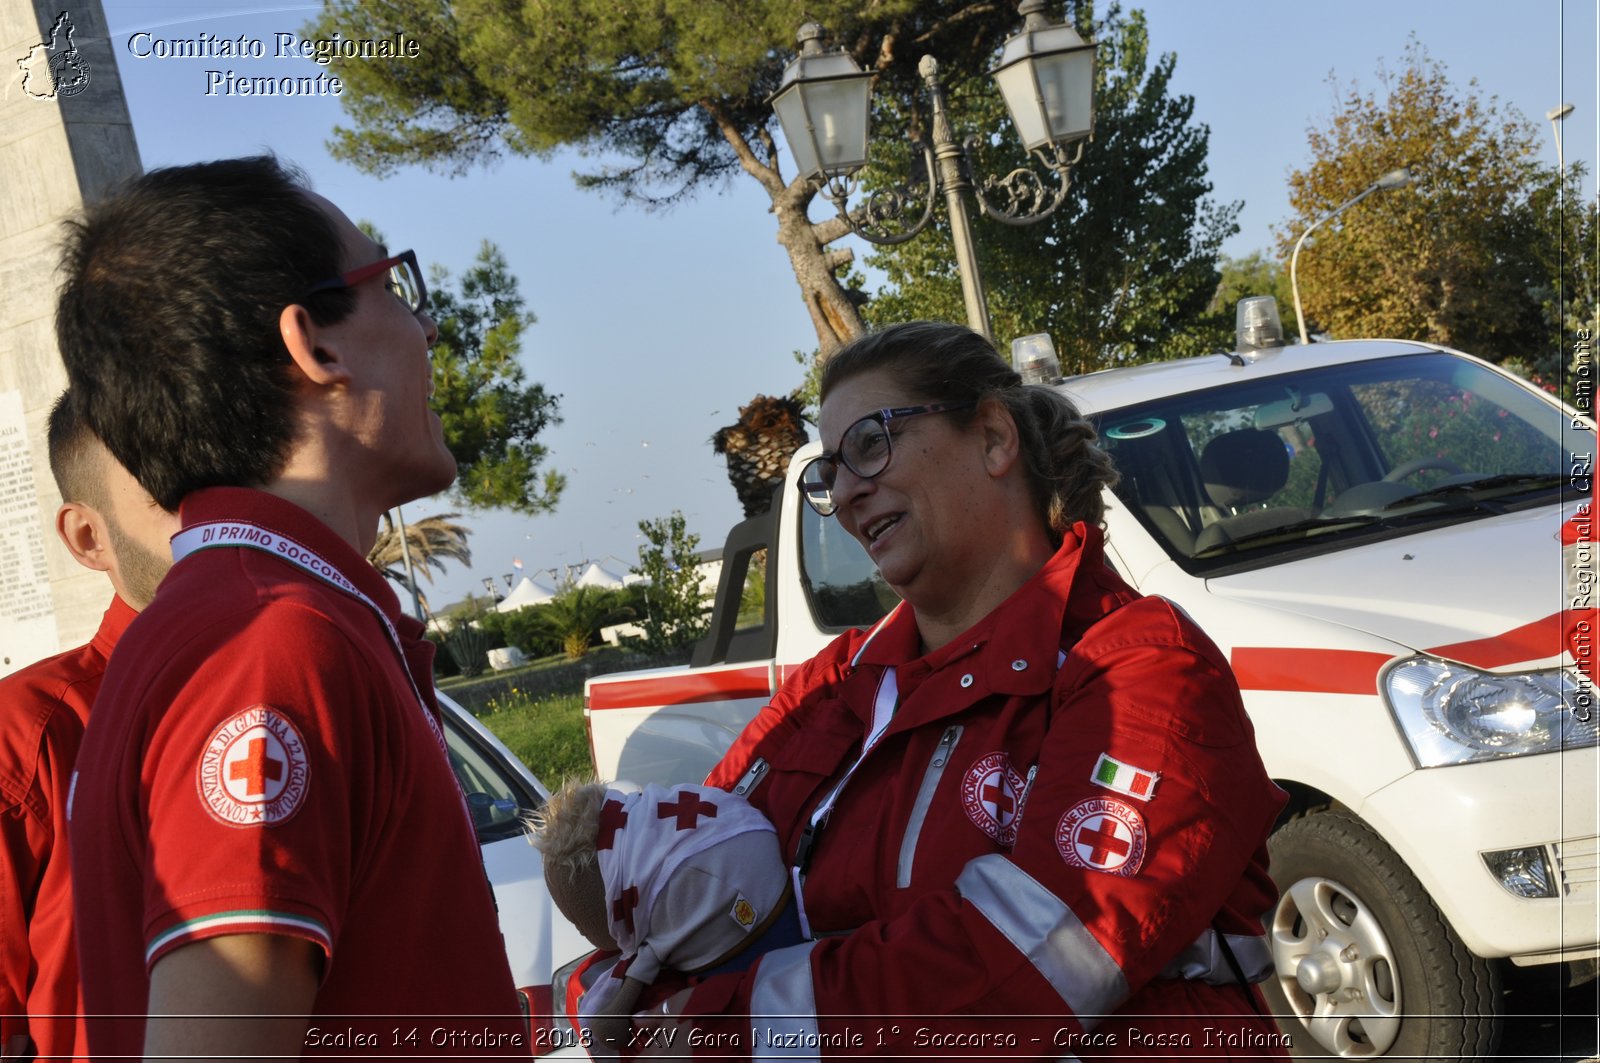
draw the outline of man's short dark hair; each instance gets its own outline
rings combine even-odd
[[[81,503],[103,511],[108,505],[102,464],[106,459],[105,451],[78,413],[73,403],[72,393],[69,388],[58,398],[52,408],[47,422],[47,448],[50,467],[63,501]]]
[[[71,222],[63,256],[64,281],[57,309],[57,335],[78,409],[89,427],[164,509],[175,510],[185,494],[210,485],[259,486],[282,469],[293,435],[294,377],[277,324],[283,307],[300,302],[319,325],[338,321],[355,305],[351,292],[336,289],[304,299],[306,289],[345,270],[343,244],[332,220],[308,197],[304,176],[269,155],[158,169],[133,180]]]

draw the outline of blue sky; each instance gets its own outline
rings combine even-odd
[[[741,512],[709,440],[755,393],[786,394],[801,378],[792,353],[816,342],[761,191],[744,177],[665,214],[646,213],[576,189],[570,176],[586,159],[511,159],[455,179],[413,169],[379,180],[333,160],[324,145],[343,112],[335,97],[274,98],[207,95],[207,69],[232,69],[242,76],[313,75],[323,70],[308,59],[272,59],[274,33],[295,33],[318,6],[103,0],[143,162],[149,167],[271,150],[307,169],[316,188],[356,218],[373,221],[395,248],[414,247],[422,261],[463,269],[486,236],[500,244],[538,321],[525,336],[524,360],[529,376],[561,396],[564,423],[543,438],[570,484],[556,513],[531,520],[502,513],[468,513],[475,564],[439,575],[428,596],[437,605],[460,598],[523,560],[528,572],[594,559],[619,572],[637,558],[639,521],[681,510],[704,547],[717,546]],[[1563,101],[1576,106],[1562,129],[1565,158],[1590,167],[1584,193],[1592,198],[1600,101],[1596,7],[1592,0],[1535,0],[1511,6],[1486,0],[1345,0],[1334,4],[1256,0],[1148,0],[1124,5],[1147,11],[1153,52],[1178,52],[1173,90],[1195,96],[1197,120],[1211,126],[1211,176],[1218,201],[1244,200],[1240,232],[1224,249],[1235,256],[1274,246],[1273,229],[1289,215],[1285,178],[1308,162],[1305,129],[1328,118],[1351,81],[1373,90],[1380,61],[1397,65],[1412,33],[1460,86],[1470,80],[1537,123],[1554,163],[1547,111]],[[244,35],[264,42],[267,59],[189,59],[134,56],[129,42],[142,30],[157,38]],[[456,508],[441,497],[407,506],[408,519]]]

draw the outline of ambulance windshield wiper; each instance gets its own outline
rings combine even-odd
[[[1339,517],[1315,517],[1246,534],[1227,542],[1218,544],[1190,556],[1198,559],[1213,557],[1269,542],[1308,538],[1312,532],[1320,534],[1383,523],[1387,518],[1375,515],[1364,514]]]
[[[1418,503],[1439,501],[1455,495],[1459,499],[1455,504],[1443,507],[1446,511],[1455,509],[1472,508],[1495,498],[1550,489],[1559,485],[1566,478],[1558,474],[1509,473],[1461,482],[1442,484],[1392,502],[1382,508],[1385,513],[1409,507]],[[1442,511],[1437,508],[1429,511],[1435,513]]]

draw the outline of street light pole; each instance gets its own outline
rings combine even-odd
[[[406,579],[412,598],[416,618],[426,624],[426,621],[416,580],[409,548],[408,534],[401,507],[395,506],[395,516]]]
[[[1291,259],[1291,287],[1301,344],[1308,344],[1309,340],[1297,282],[1297,264],[1302,245],[1313,230],[1337,216],[1374,192],[1402,187],[1410,183],[1412,179],[1409,169],[1401,168],[1387,173],[1363,190],[1308,226],[1296,242]]]
[[[1574,111],[1574,106],[1569,103],[1564,103],[1547,112],[1547,118],[1551,121],[1558,158],[1558,165],[1561,178],[1565,179],[1565,168],[1561,135],[1561,122]]]
[[[923,56],[919,62],[918,71],[929,91],[933,113],[933,151],[937,174],[930,173],[930,178],[943,188],[969,327],[993,342],[992,328],[976,254],[976,250],[963,192],[972,187],[966,176],[966,158],[961,145],[957,142],[947,113],[944,89],[938,75],[938,61],[932,56]]]

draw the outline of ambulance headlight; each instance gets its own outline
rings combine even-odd
[[[1418,657],[1391,666],[1383,680],[1384,694],[1419,766],[1425,768],[1549,752],[1596,745],[1600,712],[1595,689],[1574,668],[1495,675],[1448,661]]]

